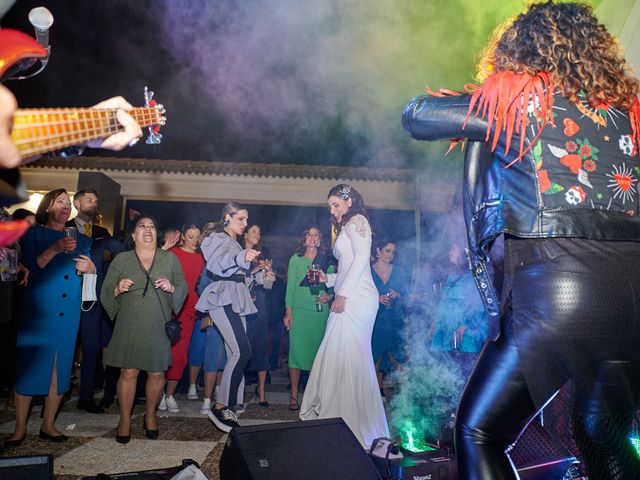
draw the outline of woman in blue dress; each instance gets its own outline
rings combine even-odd
[[[372,337],[372,350],[381,394],[384,398],[383,383],[384,374],[398,368],[402,362],[404,312],[402,306],[403,298],[407,289],[407,279],[403,270],[393,265],[397,247],[395,242],[382,238],[377,243],[375,250],[376,259],[372,266],[372,276],[379,295],[379,306]]]
[[[71,213],[71,204],[69,196],[63,188],[46,193],[36,212],[37,225],[29,229],[21,241],[22,263],[30,270],[29,282],[22,295],[21,314],[17,339],[17,377],[15,388],[16,422],[15,430],[5,443],[5,447],[17,447],[25,439],[29,406],[34,395],[46,395],[42,427],[38,435],[42,438],[56,443],[68,439],[55,428],[55,416],[64,393],[69,390],[73,356],[80,319],[82,276],[75,273],[95,273],[95,266],[89,257],[91,238],[78,234],[77,239],[64,236],[64,227]]]

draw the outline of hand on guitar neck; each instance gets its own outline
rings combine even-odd
[[[12,93],[0,84],[0,168],[12,168],[18,166],[21,162],[21,157],[16,146],[13,142],[10,135],[13,115],[17,107],[17,103]]]
[[[87,141],[87,146],[94,148],[102,148],[110,150],[119,151],[130,145],[133,146],[142,136],[142,130],[140,126],[132,116],[126,112],[133,110],[133,106],[126,101],[123,97],[119,96],[110,98],[95,105],[91,108],[104,109],[117,109],[116,118],[118,122],[124,129],[105,138]]]
[[[117,110],[115,117],[119,125],[124,130],[119,130],[109,136],[88,141],[84,145],[94,148],[103,148],[116,151],[122,150],[129,145],[138,141],[142,136],[142,131],[140,126],[128,112],[134,109],[123,97],[114,97],[97,104],[91,108]],[[11,131],[13,124],[13,119],[17,106],[15,98],[11,92],[0,84],[0,168],[12,168],[32,160],[38,157],[21,158],[20,152],[11,137]]]

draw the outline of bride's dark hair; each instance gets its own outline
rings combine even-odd
[[[333,215],[330,220],[338,232],[349,220],[349,219],[358,214],[362,215],[368,220],[369,218],[367,213],[362,195],[353,187],[347,184],[339,184],[333,187],[332,187],[327,196],[328,199],[333,196],[346,201],[347,199],[351,198],[352,204],[349,208],[348,212],[343,216],[339,224]]]

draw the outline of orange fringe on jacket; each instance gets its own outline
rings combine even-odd
[[[505,155],[510,150],[513,134],[517,132],[520,137],[519,155],[513,162],[520,160],[533,146],[545,127],[549,124],[553,125],[553,95],[554,89],[550,76],[545,72],[541,72],[535,75],[517,73],[510,71],[503,71],[489,76],[482,85],[478,86],[469,83],[464,86],[465,90],[471,97],[467,119],[472,115],[486,119],[488,123],[486,141],[489,142],[493,127],[493,137],[491,141],[491,151],[494,151],[503,132],[506,136],[505,149]],[[531,102],[534,106],[534,114],[538,121],[536,137],[525,147],[526,131],[529,125],[528,107]]]
[[[543,72],[533,75],[508,71],[502,71],[488,76],[482,85],[467,83],[464,87],[465,92],[471,94],[470,104],[463,128],[471,116],[487,119],[488,124],[485,142],[491,142],[491,151],[494,151],[502,134],[506,135],[505,154],[509,151],[514,133],[520,135],[519,154],[508,166],[519,160],[533,147],[547,125],[554,125],[553,116],[553,98],[554,86],[548,73]],[[635,98],[629,111],[629,117],[632,129],[632,135],[636,148],[636,154],[640,154],[640,101]],[[531,102],[534,106],[534,115],[537,120],[537,133],[533,140],[525,147],[526,131],[530,124],[528,109]],[[435,91],[426,86],[427,94],[439,97],[461,95],[454,90],[442,89]],[[451,139],[451,144],[447,152],[448,154],[463,138]]]
[[[640,100],[636,97],[633,102],[631,107],[629,109],[629,117],[632,129],[632,136],[635,146],[635,154],[640,156]]]
[[[478,86],[468,82],[464,87],[464,91],[471,94],[470,104],[463,128],[473,113],[475,119],[479,116],[487,120],[488,124],[485,142],[491,141],[491,151],[494,151],[502,133],[506,134],[505,154],[509,151],[514,131],[520,135],[519,155],[513,162],[520,160],[531,148],[547,124],[553,124],[552,108],[553,104],[553,86],[548,74],[543,72],[536,75],[520,74],[509,71],[502,71],[489,76],[482,85]],[[538,119],[538,135],[525,149],[524,145],[526,130],[529,125],[528,106],[530,102],[537,106],[534,111]],[[440,97],[445,96],[459,95],[461,93],[446,89],[441,89],[436,92],[426,86],[425,90],[431,95]],[[452,143],[447,152],[448,153],[463,139],[452,139]],[[495,123],[492,139],[491,134]]]

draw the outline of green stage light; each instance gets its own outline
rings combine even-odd
[[[634,436],[630,436],[632,437],[629,437],[632,444],[636,451],[639,457],[640,455],[640,437]]]
[[[408,421],[404,428],[400,432],[400,443],[402,448],[413,453],[421,453],[427,451],[434,451],[436,449],[429,445],[422,439],[418,436],[419,429],[416,428]]]

